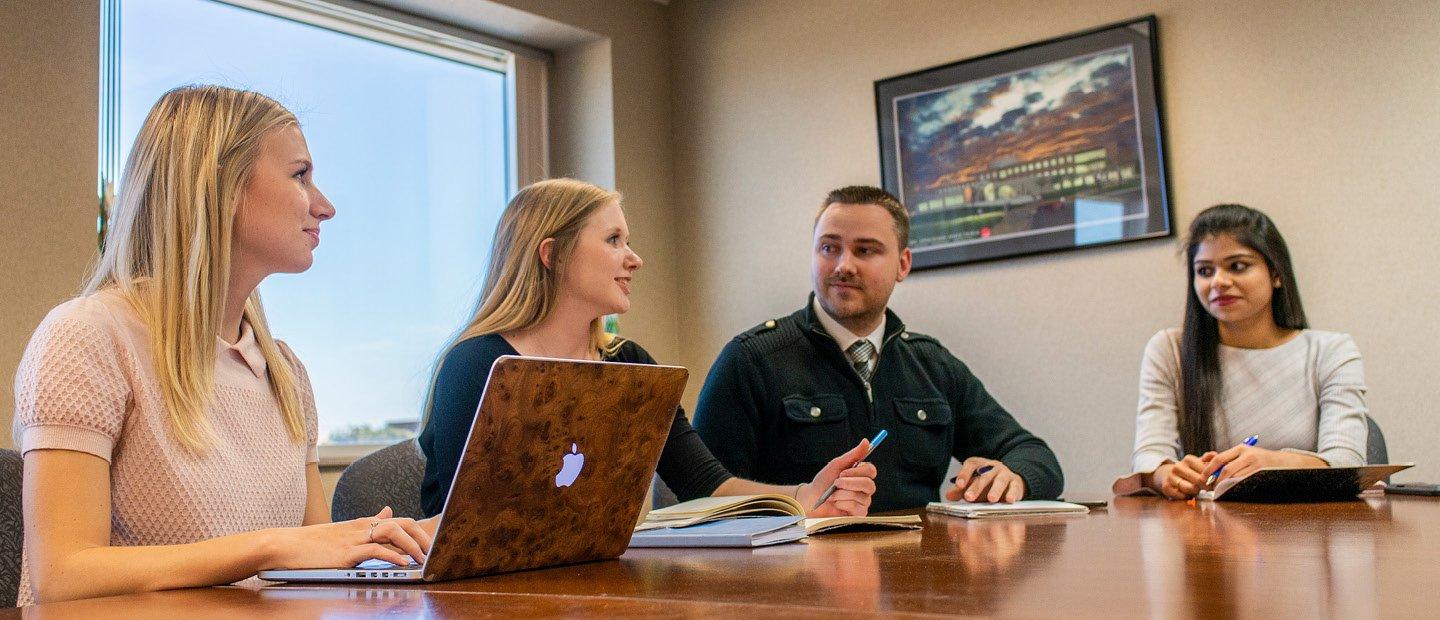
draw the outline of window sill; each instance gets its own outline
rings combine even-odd
[[[393,444],[323,444],[318,446],[319,465],[320,469],[343,469],[362,457]]]

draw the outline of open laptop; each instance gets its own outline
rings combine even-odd
[[[402,567],[374,559],[354,567],[323,569],[280,569],[260,571],[259,578],[276,581],[363,581],[398,582],[439,581],[618,557],[626,550],[686,383],[688,371],[681,367],[502,356],[494,362],[426,562]]]

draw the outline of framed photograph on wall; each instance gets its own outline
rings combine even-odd
[[[1163,117],[1160,98],[1156,18],[1152,15],[875,82],[883,186],[902,200],[911,214],[911,244],[916,269],[920,269],[1172,235],[1172,218],[1167,182]]]

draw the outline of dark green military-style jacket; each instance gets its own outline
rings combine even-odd
[[[878,470],[871,512],[919,507],[936,500],[951,457],[963,460],[974,455],[999,460],[1024,479],[1027,499],[1051,499],[1060,495],[1064,481],[1057,458],[1045,442],[1022,427],[989,393],[969,369],[932,337],[908,331],[898,316],[888,310],[882,349],[871,382],[865,383],[816,317],[812,303],[784,318],[768,321],[734,338],[721,352],[708,374],[694,417],[694,427],[717,458],[733,475],[773,484],[796,484],[810,481],[827,462],[885,428],[890,436],[868,459]]]

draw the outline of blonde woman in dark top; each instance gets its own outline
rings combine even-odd
[[[649,354],[636,343],[604,332],[603,317],[628,311],[634,274],[644,263],[629,245],[629,232],[618,194],[574,179],[556,179],[536,183],[521,190],[508,205],[497,228],[485,281],[474,315],[441,356],[431,387],[425,426],[418,440],[427,460],[422,487],[422,504],[428,516],[440,513],[457,468],[492,363],[502,354],[654,364]],[[777,493],[793,496],[809,508],[833,481],[838,489],[811,516],[865,515],[874,491],[875,467],[858,461],[869,447],[867,441],[836,457],[809,482],[791,486],[768,485],[733,477],[711,454],[692,429],[682,410],[677,411],[658,465],[658,473],[682,501],[707,496]]]

